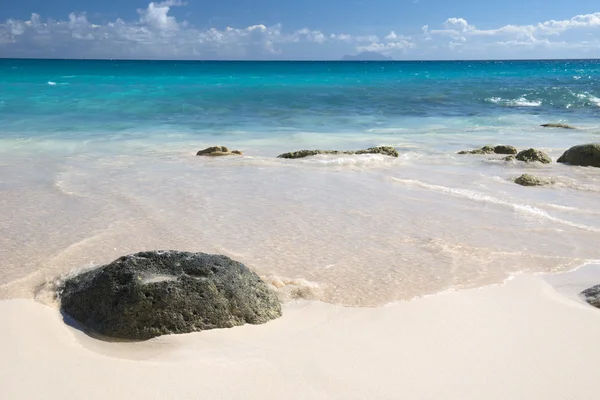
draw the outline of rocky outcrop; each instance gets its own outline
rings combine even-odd
[[[591,305],[595,307],[600,308],[600,285],[595,286],[583,291],[581,294],[587,302]]]
[[[567,163],[578,166],[587,166],[600,167],[600,144],[595,143],[593,144],[587,144],[575,146],[566,151],[557,161],[560,163]]]
[[[574,127],[566,124],[556,123],[548,123],[546,124],[542,124],[541,127],[552,128],[573,129],[577,129]]]
[[[88,332],[110,338],[133,340],[144,340],[160,335],[192,332],[218,328],[227,328],[245,324],[261,324],[281,316],[281,305],[276,296],[257,275],[242,264],[225,256],[173,251],[149,251],[122,257],[107,265],[67,279],[59,287],[61,310],[76,321]]]
[[[486,145],[479,149],[471,150],[466,150],[458,152],[458,154],[473,154],[477,155],[494,154],[517,154],[517,150],[515,147],[508,145],[502,145],[494,146]]]
[[[544,178],[540,178],[529,174],[524,174],[519,177],[515,179],[514,180],[515,183],[520,185],[523,186],[544,186],[552,184],[553,182],[552,180]]]
[[[531,149],[524,150],[520,152],[516,155],[516,159],[520,161],[527,162],[540,162],[546,164],[551,163],[552,159],[548,155],[542,151],[536,149],[530,148]]]
[[[223,156],[238,155],[242,155],[242,152],[241,152],[237,150],[231,150],[224,146],[214,146],[198,151],[196,155],[199,156]]]
[[[382,146],[378,147],[374,147],[362,150],[354,151],[321,150],[303,150],[281,154],[277,158],[295,159],[324,154],[325,155],[349,155],[372,154],[380,154],[393,157],[398,157],[399,155],[398,151],[394,147],[388,146]]]

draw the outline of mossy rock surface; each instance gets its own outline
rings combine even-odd
[[[549,179],[537,177],[529,174],[524,174],[514,180],[514,182],[522,186],[544,186],[549,185],[553,183],[553,181]]]
[[[162,335],[194,332],[217,328],[228,328],[245,324],[261,324],[281,316],[281,305],[276,296],[258,276],[242,264],[222,255],[173,251],[148,251],[122,257],[107,265],[70,278],[63,282],[59,289],[62,311],[77,322],[89,333],[116,339],[143,340]]]
[[[600,167],[600,143],[592,143],[590,144],[586,144],[575,146],[566,151],[556,162],[565,163],[578,166],[587,166]]]
[[[511,155],[513,154],[517,154],[517,150],[514,146],[506,145],[499,145],[495,146],[487,145],[479,149],[471,150],[466,150],[458,152],[458,154],[472,154],[476,155],[497,154],[507,154]]]
[[[541,127],[552,128],[571,129],[578,129],[570,125],[559,123],[548,123],[546,124],[542,124]]]
[[[539,162],[545,164],[551,163],[552,159],[543,151],[532,148],[519,152],[516,156],[516,159],[520,161],[527,162]]]
[[[378,147],[374,147],[362,150],[354,151],[325,150],[302,150],[280,154],[277,158],[295,159],[318,155],[349,155],[372,154],[380,154],[393,157],[398,157],[399,155],[398,151],[394,147],[388,146],[380,146]]]
[[[198,151],[196,155],[199,156],[223,156],[238,155],[242,155],[242,152],[235,150],[231,150],[224,146],[212,146],[214,147],[209,147],[205,149]]]

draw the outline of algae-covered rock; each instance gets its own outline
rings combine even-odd
[[[574,127],[566,124],[558,123],[546,123],[548,124],[544,124],[540,125],[543,127],[552,128],[573,129],[577,129]]]
[[[514,180],[515,183],[520,185],[523,186],[543,186],[552,184],[553,182],[552,180],[544,178],[540,178],[529,174],[524,174]]]
[[[490,154],[494,154],[494,147],[489,145],[486,145],[479,149],[471,150],[464,150],[457,153],[462,155],[465,154],[473,154],[477,155]]]
[[[393,147],[389,146],[379,146],[353,152],[349,152],[348,154],[380,154],[392,157],[398,157],[399,155],[398,151]]]
[[[587,166],[600,167],[600,144],[596,143],[591,144],[587,144],[575,146],[566,151],[557,161],[560,163],[567,163],[578,166]]]
[[[374,147],[362,150],[354,151],[323,150],[303,150],[281,154],[277,158],[294,159],[324,154],[327,155],[341,155],[380,154],[393,157],[398,157],[399,155],[398,151],[394,147],[388,146],[382,146],[378,147]]]
[[[471,150],[466,150],[458,152],[458,154],[472,154],[476,155],[495,154],[517,154],[517,150],[514,146],[506,145],[502,145],[494,146],[486,145],[479,149]]]
[[[173,251],[149,251],[122,257],[107,265],[70,278],[62,283],[59,289],[62,311],[75,320],[91,333],[111,338],[134,340],[144,340],[160,335],[192,332],[218,328],[226,328],[246,324],[261,324],[281,316],[281,305],[276,296],[257,275],[242,264],[225,256]]]
[[[520,161],[527,162],[540,162],[545,164],[553,162],[552,160],[547,154],[542,151],[536,149],[530,148],[531,149],[524,150],[520,152],[516,155],[516,159]]]
[[[581,293],[581,294],[587,302],[591,305],[595,307],[600,308],[600,285],[597,285],[585,290]]]
[[[214,146],[198,151],[196,155],[199,156],[221,156],[238,155],[242,155],[242,152],[241,152],[237,150],[231,150],[224,146]]]
[[[504,154],[513,155],[518,153],[517,149],[513,146],[507,145],[499,145],[494,147],[494,153],[497,154]]]

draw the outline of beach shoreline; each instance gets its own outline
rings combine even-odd
[[[109,343],[96,340],[63,323],[58,310],[29,300],[20,299],[0,301],[0,318],[8,323],[0,335],[1,350],[0,375],[7,398],[147,398],[230,398],[365,399],[423,398],[500,399],[529,398],[562,399],[594,396],[600,388],[595,365],[600,354],[596,339],[600,333],[600,311],[584,303],[575,292],[583,286],[600,283],[600,266],[590,265],[569,273],[554,275],[520,274],[500,285],[447,292],[373,308],[352,308],[305,300],[285,303],[283,318],[266,324],[182,335],[169,335],[138,343]]]

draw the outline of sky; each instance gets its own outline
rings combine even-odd
[[[170,0],[150,2],[145,0],[5,0],[0,8],[0,57],[103,59],[195,59],[266,60],[336,60],[347,54],[374,52],[399,60],[476,59],[600,58],[600,0],[352,0]]]

